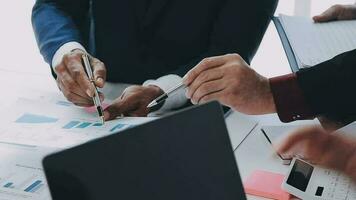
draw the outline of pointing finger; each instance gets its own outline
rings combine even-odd
[[[72,53],[65,56],[65,60],[64,60],[68,70],[72,78],[77,82],[80,87],[88,96],[93,97],[95,88],[94,88],[87,75],[84,69],[81,58],[79,55],[79,54]]]
[[[202,61],[186,74],[183,78],[183,83],[188,86],[204,71],[212,68],[217,67],[224,64],[225,63],[227,58],[226,55],[224,56],[219,56],[207,58],[203,59]]]

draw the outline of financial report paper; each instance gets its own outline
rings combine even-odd
[[[57,148],[53,148],[30,146],[18,145],[2,143],[0,142],[0,200],[50,200],[51,198],[41,163],[43,157],[48,154],[60,150]]]
[[[43,146],[61,148],[65,148],[92,140],[101,137],[126,129],[155,119],[151,118],[128,117],[109,121],[102,125],[98,120],[97,113],[89,109],[85,109],[77,107],[70,103],[62,100],[56,101],[38,101],[23,99],[19,99],[16,103],[7,110],[2,112],[8,113],[0,117],[2,124],[0,127],[0,142],[37,146]]]

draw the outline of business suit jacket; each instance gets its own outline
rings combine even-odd
[[[308,103],[316,115],[323,115],[335,120],[350,121],[356,120],[356,49],[339,55],[332,59],[310,68],[300,70],[297,74],[298,83],[301,88]]]
[[[47,62],[51,63],[53,56],[58,48],[67,42],[74,41],[80,42],[93,54],[105,63],[108,70],[108,80],[113,82],[140,83],[148,79],[156,78],[169,73],[183,75],[203,58],[210,56],[236,52],[249,62],[254,55],[258,47],[277,4],[277,0],[144,0],[37,0],[33,9],[32,22],[38,44],[41,52]]]

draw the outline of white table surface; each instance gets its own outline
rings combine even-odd
[[[258,121],[258,125],[254,129],[235,151],[236,158],[243,181],[253,171],[257,169],[280,173],[285,173],[287,169],[273,153],[271,146],[267,142],[261,134],[260,130],[261,126],[270,125],[287,125],[280,122],[277,115],[250,116],[241,114],[242,117],[253,120]],[[42,74],[38,74],[20,73],[15,71],[3,70],[0,69],[0,84],[5,87],[4,91],[6,95],[6,98],[0,98],[0,109],[9,106],[14,103],[15,100],[20,97],[24,97],[33,98],[38,96],[42,92],[45,94],[60,94],[56,85],[52,77]],[[234,132],[230,134],[239,134],[239,128],[234,126],[234,122],[232,119],[230,127]],[[314,121],[308,121],[304,122],[297,122],[291,124],[310,123],[314,123]],[[249,199],[263,199],[258,197],[248,196]]]
[[[244,115],[244,117],[257,121],[258,121],[258,125],[254,129],[243,142],[235,151],[235,156],[239,169],[242,180],[245,180],[253,171],[258,170],[263,170],[283,174],[287,173],[288,166],[283,165],[281,160],[274,153],[272,146],[266,140],[261,131],[261,127],[266,126],[277,126],[300,125],[307,125],[316,124],[320,123],[316,120],[311,120],[299,121],[291,123],[286,124],[281,122],[276,114],[270,114],[268,115],[264,115],[252,116]],[[247,195],[248,199],[255,200],[266,199],[255,196]],[[238,131],[234,130],[234,134],[238,134]],[[235,128],[238,130],[238,127]]]
[[[288,168],[282,164],[280,160],[273,153],[272,147],[267,142],[261,134],[260,130],[261,126],[272,125],[287,125],[280,122],[277,115],[251,116],[243,115],[243,117],[257,121],[258,125],[253,130],[235,151],[235,155],[239,168],[241,176],[243,180],[255,170],[265,170],[284,174]],[[3,94],[7,94],[0,98],[0,110],[13,104],[18,97],[35,97],[42,93],[45,94],[54,94],[61,95],[52,77],[48,68],[38,71],[35,70],[33,74],[28,72],[32,70],[22,70],[25,72],[20,72],[21,67],[0,66],[0,83],[2,86]],[[291,71],[288,68],[285,55],[283,53],[282,46],[278,43],[274,48],[279,50],[278,52],[280,64],[286,67],[282,69],[280,66],[271,74],[278,75]],[[276,41],[279,41],[277,34],[274,33],[275,31],[271,24],[266,37],[272,38]],[[259,50],[260,54],[265,54],[264,51],[268,51],[269,47],[263,48],[267,44],[265,39]],[[267,76],[271,76],[270,71],[266,71],[260,70],[262,66],[257,66],[256,70]],[[232,120],[230,126],[233,130],[233,134],[239,134],[239,130],[238,127],[234,128]],[[264,199],[259,197],[248,196],[248,199]],[[297,124],[304,123],[316,123],[314,122],[307,121],[305,122],[297,122]],[[32,66],[22,66],[25,69]],[[263,59],[267,59],[264,56]]]

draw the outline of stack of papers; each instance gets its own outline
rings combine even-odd
[[[301,17],[280,15],[279,18],[296,58],[299,68],[310,67],[331,59],[337,55],[351,50],[356,49],[356,20],[342,21],[338,21],[323,23],[315,23],[312,19],[305,17]]]
[[[29,199],[42,200],[51,199],[41,163],[44,156],[54,152],[60,150],[111,134],[117,134],[121,131],[134,126],[154,120],[156,118],[122,118],[107,122],[103,126],[100,122],[95,109],[82,108],[78,107],[67,101],[52,95],[48,95],[30,99],[21,98],[17,100],[15,104],[2,111],[3,115],[0,116],[1,123],[0,128],[0,158],[2,162],[0,164],[0,200],[14,200]]]

